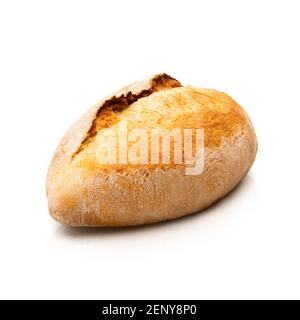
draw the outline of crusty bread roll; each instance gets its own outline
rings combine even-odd
[[[49,211],[53,218],[63,224],[73,226],[125,226],[146,224],[173,219],[197,212],[207,207],[230,192],[248,172],[255,159],[257,148],[256,136],[250,120],[245,111],[233,100],[225,94],[214,90],[183,86],[176,80],[165,74],[160,74],[128,86],[99,102],[85,113],[68,131],[58,146],[49,169],[47,179],[47,191]],[[98,151],[101,146],[100,139],[108,129],[117,131],[117,125],[126,122],[129,131],[140,127],[147,132],[158,128],[161,135],[175,128],[184,129],[203,129],[204,135],[202,156],[204,161],[201,174],[187,174],[186,168],[191,164],[175,162],[175,151],[169,163],[162,163],[162,150],[156,156],[160,157],[159,163],[103,163]],[[176,146],[171,138],[170,147],[172,151]],[[105,147],[111,148],[109,139]],[[149,145],[148,156],[153,151]],[[131,140],[128,149],[134,144]],[[195,138],[191,145],[195,146]]]

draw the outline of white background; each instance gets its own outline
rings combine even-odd
[[[0,1],[0,109],[1,129],[0,186],[1,190],[0,223],[0,298],[124,298],[193,298],[198,299],[243,298],[300,298],[300,208],[299,204],[300,74],[300,14],[299,1],[99,1]],[[219,89],[228,93],[246,109],[253,121],[259,141],[259,150],[256,161],[250,173],[236,190],[223,200],[204,212],[176,221],[143,227],[119,229],[72,229],[60,226],[48,216],[45,182],[48,165],[58,142],[68,127],[89,107],[102,97],[124,85],[159,72],[167,72],[185,84]]]

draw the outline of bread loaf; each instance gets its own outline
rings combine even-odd
[[[256,135],[250,120],[245,111],[229,96],[219,91],[188,86],[183,86],[175,79],[165,74],[160,74],[143,81],[132,84],[107,97],[86,112],[68,131],[60,142],[50,165],[47,178],[47,194],[49,211],[53,218],[63,224],[73,226],[121,226],[138,225],[173,219],[197,212],[207,207],[230,192],[246,175],[254,161],[257,150]],[[188,145],[193,151],[187,150]]]

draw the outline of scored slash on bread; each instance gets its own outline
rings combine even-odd
[[[123,88],[108,98],[106,98],[100,106],[99,106],[91,125],[91,126],[76,152],[72,155],[72,159],[80,152],[84,149],[87,144],[95,137],[100,128],[103,128],[103,121],[101,121],[101,115],[107,111],[110,113],[115,111],[120,112],[126,108],[133,103],[140,99],[148,96],[155,92],[176,87],[180,87],[182,85],[177,80],[164,73],[153,76],[146,80],[134,83],[130,85]]]

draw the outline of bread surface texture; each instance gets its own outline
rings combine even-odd
[[[90,109],[69,129],[58,146],[49,168],[46,185],[49,211],[53,218],[63,224],[73,226],[125,226],[146,224],[173,219],[200,211],[226,195],[241,181],[253,164],[257,150],[257,141],[254,129],[250,120],[243,108],[227,95],[219,91],[188,86],[182,86],[180,82],[165,74],[160,74],[128,86],[105,98]],[[156,157],[161,161],[154,163],[150,161],[135,163],[104,163],[99,148],[114,149],[118,156],[120,146],[111,142],[120,140],[120,127],[126,127],[127,132],[133,132],[141,129],[148,135],[139,147],[148,146],[148,161],[151,157],[152,145],[149,138],[155,131],[162,138],[170,132],[201,129],[203,133],[203,168],[200,174],[191,175],[186,173],[187,164],[175,160],[174,141],[170,139],[170,162],[162,163],[163,154],[161,144]],[[136,142],[134,139],[128,142],[127,149],[133,148]],[[117,140],[105,140],[108,131]],[[186,155],[182,147],[182,159]]]

